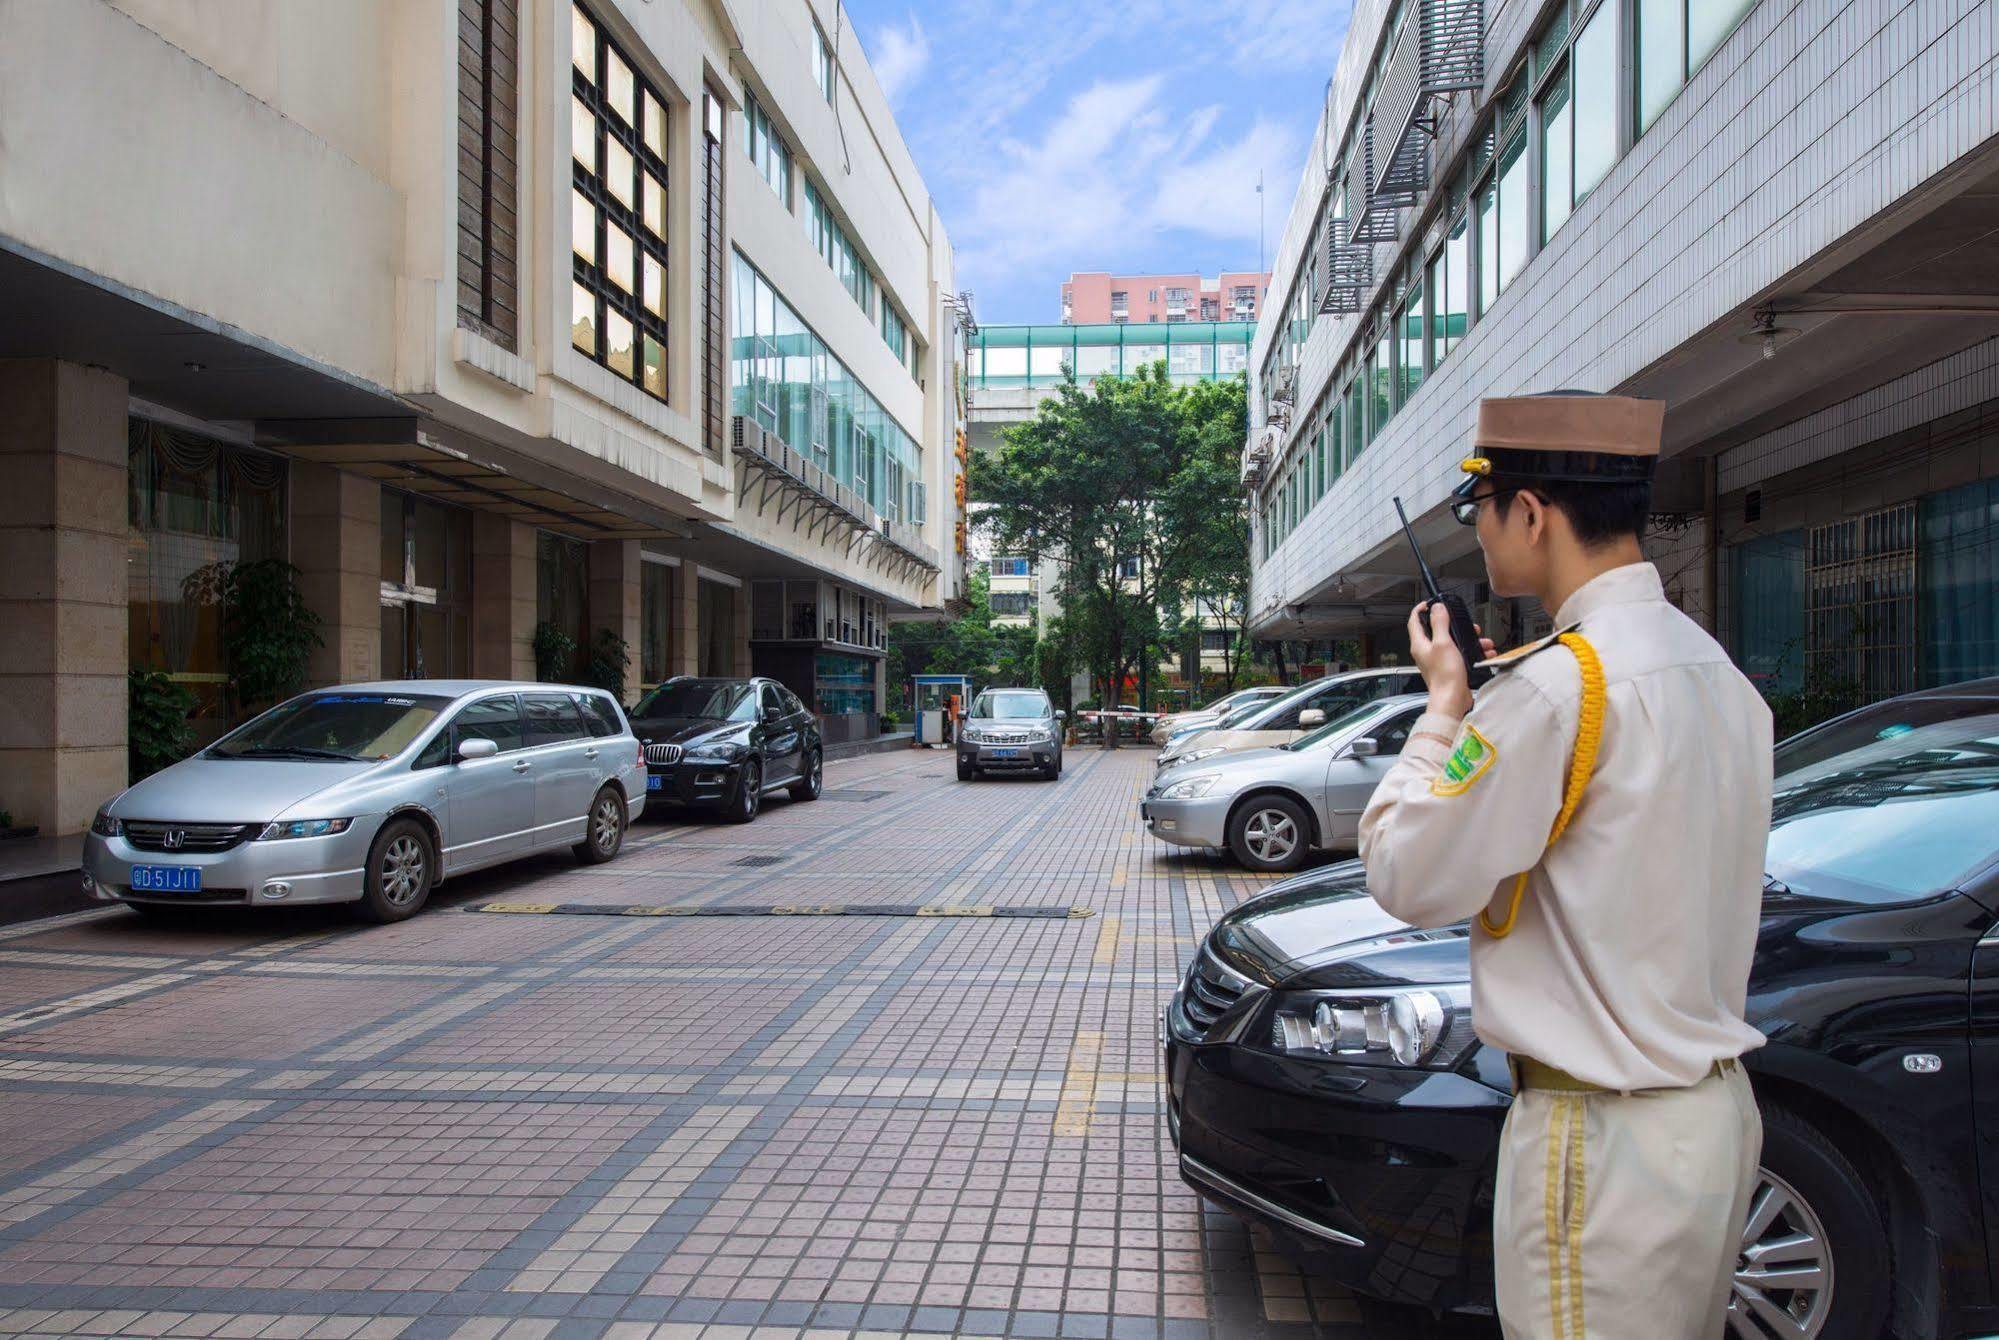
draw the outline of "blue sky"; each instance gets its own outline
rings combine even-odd
[[[1346,28],[1352,0],[920,0],[848,0],[848,34],[858,33],[953,239],[959,287],[975,292],[977,316],[984,322],[1057,321],[1060,283],[1073,271],[1151,272],[1253,270],[1258,260],[1258,171],[1265,173],[1265,264],[1281,230]]]

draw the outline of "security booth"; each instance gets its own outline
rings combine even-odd
[[[911,677],[915,742],[919,745],[941,746],[947,742],[946,722],[949,700],[955,695],[961,711],[968,707],[971,699],[972,682],[969,676],[946,674],[919,674]]]

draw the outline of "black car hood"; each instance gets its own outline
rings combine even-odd
[[[1285,883],[1233,910],[1218,922],[1210,942],[1229,966],[1268,986],[1298,989],[1414,984],[1462,983],[1469,980],[1468,924],[1433,930],[1418,930],[1384,911],[1367,893],[1364,868],[1351,860]]]
[[[747,733],[750,723],[710,717],[681,717],[636,718],[631,722],[633,733],[641,742],[690,744],[699,741],[726,738],[735,733]]]

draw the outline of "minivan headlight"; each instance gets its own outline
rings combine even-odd
[[[1451,984],[1380,991],[1314,991],[1281,993],[1272,1016],[1270,1044],[1273,1049],[1291,1055],[1319,1055],[1352,1063],[1446,1070],[1456,1067],[1476,1040],[1472,1026],[1469,984]]]
[[[256,838],[261,841],[328,836],[344,833],[352,823],[351,817],[334,819],[290,820],[271,821]]]
[[[109,837],[122,835],[122,821],[100,810],[94,817],[91,826],[91,832],[96,835]]]

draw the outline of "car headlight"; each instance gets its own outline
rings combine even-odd
[[[719,742],[692,747],[684,752],[683,757],[685,761],[701,763],[732,763],[741,758],[745,748],[740,744],[725,742]]]
[[[1203,797],[1212,790],[1219,778],[1219,773],[1205,773],[1173,782],[1159,792],[1158,798],[1162,800],[1187,800]]]
[[[1175,765],[1187,765],[1228,751],[1220,747],[1210,747],[1190,751],[1178,756],[1170,761]]]
[[[1456,1067],[1474,1042],[1468,983],[1378,991],[1287,992],[1278,996],[1269,1040],[1272,1048],[1283,1053],[1327,1056],[1352,1063],[1446,1070]]]
[[[91,832],[96,835],[110,837],[122,834],[122,820],[101,811],[94,816],[91,826]]]
[[[352,823],[350,817],[337,819],[283,820],[270,822],[258,836],[257,841],[318,837],[345,833]]]

